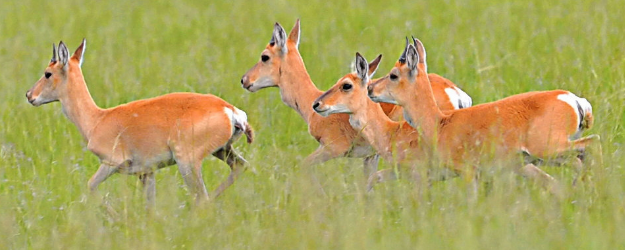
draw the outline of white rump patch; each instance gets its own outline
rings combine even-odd
[[[586,114],[591,113],[592,113],[592,107],[590,103],[585,98],[581,98],[577,96],[572,93],[568,92],[567,94],[561,94],[557,96],[557,100],[558,99],[566,103],[570,106],[571,106],[577,118],[578,132],[580,131],[579,125]],[[581,114],[580,111],[580,107],[581,109]]]
[[[247,128],[248,123],[247,122],[247,116],[245,112],[235,107],[231,109],[225,106],[224,111],[230,120],[232,125],[232,133],[234,134],[236,127],[240,127],[244,132]]]
[[[451,87],[449,88],[445,88],[445,91],[448,96],[450,101],[454,107],[454,109],[458,109],[470,107],[472,104],[472,98],[459,88],[457,87]]]
[[[453,88],[446,88],[444,89],[449,98],[449,100],[452,104],[454,108],[455,109],[459,109],[459,104],[460,96],[459,96],[457,91]]]
[[[473,106],[472,105],[472,98],[462,90],[459,88],[458,87],[454,87],[457,92],[458,92],[459,96],[460,102],[462,105],[462,107],[460,108],[465,108]]]

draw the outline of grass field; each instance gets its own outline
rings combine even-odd
[[[625,247],[625,130],[625,11],[620,0],[582,1],[418,1],[146,1],[10,0],[0,3],[0,125],[0,247],[10,249],[313,249],[612,249]],[[468,201],[465,183],[458,179],[435,184],[420,198],[407,180],[378,185],[374,193],[365,194],[361,159],[336,159],[315,167],[315,173],[328,196],[319,195],[298,165],[319,144],[307,133],[306,124],[296,113],[281,102],[277,88],[250,93],[241,88],[239,79],[259,58],[277,20],[289,31],[298,17],[302,26],[300,50],[312,79],[324,91],[347,72],[357,50],[370,59],[380,53],[385,55],[377,76],[386,75],[402,51],[405,35],[420,37],[428,50],[429,71],[441,74],[461,86],[479,104],[530,90],[566,89],[592,102],[596,124],[587,134],[600,134],[601,146],[594,147],[590,162],[592,179],[574,188],[567,185],[564,199],[556,200],[537,185],[510,174],[496,174],[488,188],[482,185],[476,202]],[[24,93],[40,78],[51,56],[51,44],[63,40],[73,52],[84,36],[88,41],[83,71],[92,95],[99,107],[110,107],[130,101],[178,91],[213,93],[246,111],[257,133],[256,143],[247,146],[242,140],[235,145],[257,171],[247,173],[221,197],[203,208],[196,208],[175,166],[158,171],[155,213],[146,214],[140,182],[135,176],[115,175],[102,184],[99,190],[118,215],[111,215],[87,191],[87,180],[97,170],[98,158],[88,151],[77,129],[63,115],[59,102],[36,108],[27,103]],[[211,191],[230,172],[225,163],[209,158],[204,164],[204,178]],[[574,174],[566,168],[545,168],[563,183],[571,183]],[[382,161],[379,168],[389,167]]]

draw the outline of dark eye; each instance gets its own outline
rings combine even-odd
[[[390,79],[394,81],[398,79],[398,76],[395,74],[391,74],[389,75]]]
[[[52,73],[48,72],[44,72],[46,73],[44,74],[46,79],[49,79],[51,77]]]
[[[343,91],[347,91],[351,89],[352,89],[352,84],[346,83],[342,85],[341,88]]]
[[[262,55],[261,58],[262,62],[267,62],[270,58],[270,57],[266,55]]]

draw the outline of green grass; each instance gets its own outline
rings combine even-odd
[[[624,149],[625,99],[625,11],[620,0],[586,1],[419,1],[212,1],[59,1],[7,0],[0,7],[0,125],[0,246],[11,249],[89,249],[94,248],[153,249],[450,249],[612,249],[625,247],[625,154]],[[355,159],[336,159],[314,168],[327,196],[320,195],[297,165],[318,146],[297,114],[282,103],[276,88],[251,94],[240,87],[239,78],[256,62],[269,39],[275,20],[290,30],[297,17],[302,19],[301,52],[313,80],[320,89],[326,89],[347,72],[357,50],[370,59],[379,53],[385,54],[377,76],[386,74],[402,51],[405,35],[416,35],[426,44],[430,71],[449,77],[480,103],[531,90],[566,89],[586,98],[593,104],[596,123],[590,133],[602,135],[601,147],[595,147],[591,168],[592,181],[565,189],[566,199],[556,200],[536,185],[508,173],[494,173],[489,189],[482,186],[477,201],[468,202],[465,183],[458,179],[435,184],[420,197],[407,180],[379,185],[371,196],[364,192],[361,160]],[[158,171],[155,214],[146,214],[140,184],[135,176],[114,175],[99,188],[118,215],[109,215],[89,193],[85,185],[98,166],[98,158],[88,151],[75,126],[64,117],[58,102],[33,109],[23,95],[41,75],[51,55],[51,44],[62,39],[73,51],[85,36],[88,41],[83,71],[96,104],[106,107],[177,91],[189,91],[215,94],[246,111],[257,132],[257,142],[247,146],[242,140],[235,145],[258,171],[248,172],[217,201],[196,210],[175,166]],[[228,174],[227,165],[212,159],[204,162],[204,179],[211,190]],[[573,174],[565,168],[546,169],[564,183],[570,183]]]

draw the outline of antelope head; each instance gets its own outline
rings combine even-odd
[[[62,41],[59,43],[58,50],[53,43],[53,55],[47,67],[45,68],[43,76],[37,81],[33,87],[26,92],[26,96],[29,102],[34,106],[39,106],[48,103],[58,101],[68,90],[68,79],[77,76],[72,76],[73,72],[78,72],[82,78],[82,76],[80,67],[83,61],[83,57],[86,46],[86,41],[84,38],[82,43],[70,58],[68,49]]]
[[[377,69],[381,60],[382,55],[380,55],[369,64],[368,64],[366,60],[360,53],[356,53],[356,63],[355,61],[356,72],[348,74],[338,80],[338,82],[327,91],[315,100],[313,104],[313,109],[322,116],[326,116],[337,113],[346,113],[351,114],[360,108],[365,108],[367,100],[367,84]]]

